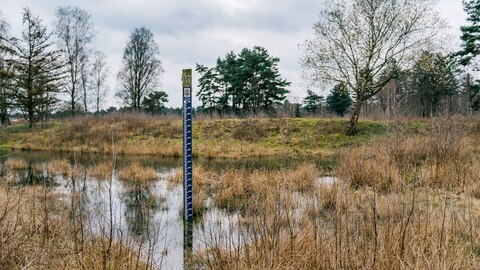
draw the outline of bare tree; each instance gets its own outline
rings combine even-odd
[[[8,30],[7,32],[8,24],[2,19],[0,11],[0,125],[9,124],[9,120],[8,111],[10,106],[9,105],[8,95],[9,91],[7,87],[9,81],[11,76],[10,77],[9,67],[6,63],[5,59],[9,50],[7,45],[8,41]]]
[[[122,87],[117,94],[127,105],[136,110],[141,109],[143,98],[157,87],[159,83],[159,77],[163,71],[160,59],[158,61],[159,50],[151,31],[145,27],[137,28],[131,33],[124,52],[123,61],[123,66],[121,70],[118,74],[118,78]]]
[[[30,127],[33,127],[36,121],[47,113],[56,99],[54,94],[62,87],[61,81],[64,80],[64,63],[61,61],[60,52],[53,49],[52,33],[48,33],[46,28],[39,17],[33,15],[29,9],[25,8],[23,12],[23,22],[24,28],[20,39],[14,39],[8,43],[11,47],[13,57],[7,61],[13,65],[13,72],[11,88],[13,97],[13,104],[24,112],[27,120],[29,121]]]
[[[106,65],[106,58],[105,54],[101,51],[95,51],[93,54],[93,60],[91,72],[91,84],[94,95],[94,99],[96,112],[98,114],[107,92],[106,81],[109,71],[108,67]]]
[[[69,72],[68,84],[65,91],[68,93],[71,113],[73,116],[77,110],[76,106],[80,95],[78,88],[87,85],[82,83],[82,72],[86,67],[88,59],[88,47],[95,35],[93,28],[93,24],[91,20],[91,16],[86,11],[76,7],[61,7],[57,9],[56,14],[57,20],[55,33],[58,39],[58,43],[63,55],[66,60],[68,66]],[[86,92],[82,95],[86,98]],[[83,87],[84,92],[86,91],[86,87]],[[86,107],[85,101],[83,106]]]
[[[312,78],[318,81],[333,83],[344,82],[357,98],[352,113],[348,134],[352,135],[356,133],[358,121],[363,103],[372,97],[388,84],[397,74],[392,67],[393,62],[404,70],[410,69],[413,65],[413,54],[437,37],[445,25],[433,9],[434,0],[333,0],[328,3],[320,13],[319,20],[314,26],[314,38],[305,42],[305,56],[302,61]]]
[[[90,60],[88,56],[85,60],[85,62],[81,64],[80,71],[80,79],[82,94],[82,99],[83,111],[84,113],[88,113],[88,107],[89,99],[88,97],[89,93],[88,93],[90,88],[88,86],[90,82],[89,81],[89,73],[91,73]],[[92,54],[91,53],[91,50],[89,50],[88,55]]]

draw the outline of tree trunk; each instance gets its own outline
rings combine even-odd
[[[87,114],[88,113],[87,102],[87,94],[85,90],[84,91],[84,96],[83,101],[84,105],[83,103],[84,107],[84,114]]]
[[[74,116],[75,116],[75,102],[73,98],[73,97],[72,95],[71,106],[71,115]]]
[[[84,74],[82,74],[82,82],[83,94],[83,98],[84,114],[86,114],[88,113],[87,98],[87,80]]]
[[[357,129],[359,116],[360,114],[363,101],[363,100],[359,98],[355,104],[354,110],[352,113],[350,122],[350,126],[347,132],[347,135],[353,136],[354,135],[357,133]]]
[[[0,125],[10,125],[10,121],[9,116],[7,110],[2,108],[1,110],[0,108]]]
[[[34,113],[33,108],[29,108],[28,113],[29,127],[32,128],[34,127]]]

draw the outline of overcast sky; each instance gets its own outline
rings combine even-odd
[[[165,72],[161,78],[161,89],[167,93],[170,101],[167,106],[181,107],[181,69],[186,68],[195,68],[195,63],[213,66],[218,57],[222,57],[228,52],[232,50],[238,53],[243,48],[257,45],[265,47],[271,55],[281,58],[279,68],[282,75],[291,82],[289,100],[301,99],[305,96],[306,86],[301,79],[302,70],[298,59],[303,55],[298,45],[313,35],[311,26],[315,22],[323,1],[319,0],[167,0],[84,0],[80,1],[68,0],[0,0],[0,10],[11,27],[11,34],[18,35],[22,29],[21,16],[22,8],[28,6],[35,15],[39,15],[50,29],[53,29],[54,14],[57,6],[78,6],[90,13],[97,33],[94,46],[106,53],[110,70],[109,87],[112,93],[117,90],[116,75],[121,65],[122,54],[130,32],[136,27],[145,26],[153,32],[160,49],[160,56]],[[466,24],[461,0],[440,0],[436,10],[450,23],[452,40],[446,41],[455,46],[459,44],[460,26]],[[116,100],[111,94],[107,105],[120,105],[120,101]],[[198,74],[194,74],[194,80],[198,78]],[[312,89],[320,93],[322,89]],[[196,106],[200,104],[194,100]]]

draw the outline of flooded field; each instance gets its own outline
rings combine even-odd
[[[0,255],[5,269],[16,269],[31,265],[43,269],[274,269],[480,269],[480,197],[478,136],[453,128],[442,133],[438,131],[402,137],[394,136],[370,145],[338,152],[338,159],[324,160],[314,156],[301,159],[195,159],[193,169],[193,202],[194,222],[185,226],[182,220],[182,160],[148,156],[69,154],[46,152],[5,152],[0,154]]]
[[[115,157],[95,155],[78,155],[49,152],[13,152],[5,151],[0,153],[1,174],[10,188],[20,189],[34,187],[40,192],[47,192],[53,194],[67,205],[74,203],[72,197],[78,198],[75,209],[84,221],[84,229],[93,235],[111,234],[115,240],[125,241],[138,250],[142,257],[149,260],[153,268],[170,269],[181,269],[186,262],[192,260],[192,254],[211,245],[207,241],[219,240],[212,237],[212,232],[228,235],[235,231],[238,218],[234,211],[216,206],[212,198],[206,195],[201,215],[197,216],[193,224],[184,224],[182,217],[182,186],[177,182],[172,182],[172,178],[177,177],[183,162],[179,159],[156,158],[149,156],[123,156]],[[213,171],[219,171],[240,168],[250,170],[265,169],[273,170],[301,164],[302,160],[255,160],[195,160],[198,165]],[[119,173],[131,163],[138,163],[147,168],[153,168],[156,174],[155,180],[146,182],[135,179],[119,179]],[[108,164],[115,167],[110,177],[103,177],[95,171],[99,164]],[[331,184],[335,182],[334,178],[317,178],[317,183]],[[326,160],[317,166],[329,166]],[[229,239],[234,242],[243,239]],[[43,187],[47,191],[41,191]]]

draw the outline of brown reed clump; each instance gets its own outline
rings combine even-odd
[[[253,188],[251,186],[253,175],[248,175],[245,170],[232,170],[230,171],[223,172],[216,177],[215,182],[213,187],[214,191],[213,198],[215,205],[221,208],[233,211],[242,209],[245,202],[251,194],[249,188]],[[262,188],[259,184],[257,187],[259,191]]]
[[[132,162],[127,166],[123,168],[121,168],[118,174],[118,176],[119,180],[123,181],[136,183],[137,182],[141,182],[139,183],[153,181],[158,179],[158,175],[154,168],[144,166],[137,162]]]
[[[103,180],[107,180],[112,178],[112,174],[113,170],[111,162],[102,162],[88,168],[88,173],[92,176],[98,179]]]
[[[5,161],[4,166],[6,168],[12,170],[23,170],[27,169],[28,165],[26,161],[22,159],[10,158],[9,158]]]
[[[316,178],[319,176],[319,172],[314,164],[303,164],[292,170],[287,170],[285,173],[286,180],[289,185],[291,185],[292,189],[297,191],[304,192],[310,191],[314,190]]]
[[[399,168],[395,164],[390,161],[389,157],[378,151],[370,151],[366,146],[361,148],[352,150],[345,154],[345,156],[341,161],[337,170],[339,175],[343,180],[348,182],[351,186],[357,188],[365,186],[369,186],[384,191],[397,189],[402,181]]]
[[[62,160],[54,160],[47,163],[46,168],[50,173],[54,173],[62,175],[67,176],[72,174],[74,168],[73,167],[68,160],[64,159],[60,159]]]

